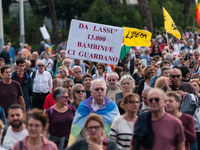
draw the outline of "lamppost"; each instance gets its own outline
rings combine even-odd
[[[19,2],[20,10],[20,14],[19,12],[20,16],[20,43],[23,43],[24,45],[25,41],[25,37],[24,26],[24,9],[23,0],[20,0]]]

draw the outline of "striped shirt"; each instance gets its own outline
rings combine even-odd
[[[122,116],[121,116],[117,118],[113,121],[110,132],[110,139],[114,140],[118,143],[117,144],[119,150],[129,150],[130,146],[130,142],[132,138],[133,130],[134,126],[134,122],[129,122],[125,120]]]

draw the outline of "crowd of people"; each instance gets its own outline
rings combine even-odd
[[[65,52],[67,42],[63,42],[55,49],[50,39],[41,42],[40,49],[34,52],[28,44],[21,44],[15,59],[15,51],[10,42],[5,46],[0,54],[0,128],[2,132],[0,149],[27,150],[31,149],[44,150],[118,150],[136,150],[140,149],[163,150],[200,150],[200,113],[199,109],[200,87],[200,33],[196,32],[192,33],[188,29],[179,40],[174,37],[168,40],[165,33],[158,33],[156,37],[151,39],[151,47],[132,47],[129,52],[116,66],[107,64],[68,58]]]

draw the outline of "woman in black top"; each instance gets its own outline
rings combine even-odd
[[[134,76],[132,76],[135,80],[136,89],[138,87],[140,80],[141,80],[145,77],[143,77],[142,68],[142,64],[140,60],[141,59],[136,59],[134,63],[135,65],[135,69],[137,69],[137,72],[132,75]]]
[[[155,57],[157,55],[161,57],[162,55],[162,53],[160,51],[160,46],[158,44],[154,44],[152,48],[152,53],[151,51],[150,57]]]

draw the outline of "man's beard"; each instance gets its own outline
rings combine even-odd
[[[23,125],[23,120],[13,120],[13,122],[10,122],[10,125],[15,128],[17,128],[21,127],[22,123]],[[18,124],[15,124],[15,121],[18,121]]]

